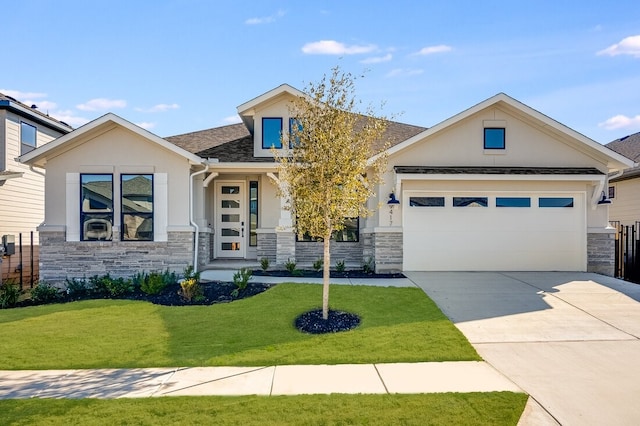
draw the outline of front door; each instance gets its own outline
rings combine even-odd
[[[216,183],[216,228],[215,237],[216,258],[244,258],[246,253],[245,240],[245,213],[244,204],[245,182],[241,181],[221,181]]]

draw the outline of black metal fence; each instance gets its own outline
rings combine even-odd
[[[32,230],[31,232],[18,234],[15,243],[15,252],[11,254],[5,254],[2,258],[0,265],[1,282],[10,281],[20,285],[20,289],[33,288],[39,279],[39,246],[35,244],[34,233]]]
[[[622,224],[618,221],[612,221],[611,223],[616,229],[615,264],[615,273],[616,277],[637,283],[640,283],[640,220],[631,225]]]

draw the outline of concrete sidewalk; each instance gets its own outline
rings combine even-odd
[[[320,365],[299,365],[256,367],[206,367],[184,368],[116,369],[29,371],[0,371],[0,399],[53,398],[137,398],[166,396],[239,395],[266,395],[329,394],[333,393],[352,394],[467,392],[511,391],[522,392],[520,388],[488,364],[484,362],[465,362],[400,363],[378,364]]]

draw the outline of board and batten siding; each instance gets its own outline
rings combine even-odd
[[[0,188],[0,236],[7,234],[15,235],[17,243],[19,233],[27,234],[22,237],[28,239],[28,233],[35,230],[44,221],[44,177],[30,170],[28,166],[20,163],[15,159],[21,155],[20,132],[20,121],[30,124],[37,128],[36,142],[38,147],[47,143],[62,135],[45,127],[20,116],[8,112],[3,122],[5,143],[5,152],[4,161],[6,170],[24,173],[21,177],[6,180]],[[38,233],[34,232],[34,243],[38,245]]]
[[[640,178],[627,179],[609,184],[615,188],[615,195],[612,199],[612,203],[609,208],[609,217],[611,221],[618,221],[622,224],[631,225],[640,220]]]

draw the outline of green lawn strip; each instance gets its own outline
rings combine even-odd
[[[485,393],[453,393],[406,395],[311,395],[262,397],[258,396],[236,397],[174,397],[139,399],[98,400],[94,399],[68,400],[39,399],[23,400],[0,400],[0,424],[13,425],[146,425],[169,424],[175,425],[190,424],[243,425],[328,425],[349,424],[388,425],[392,424],[423,425],[516,425],[523,411],[527,398],[526,394],[506,392]]]
[[[347,332],[324,335],[310,335],[301,333],[292,326],[296,315],[321,305],[321,286],[309,284],[281,284],[264,293],[247,299],[209,306],[168,307],[142,302],[119,300],[95,300],[0,311],[0,355],[5,369],[121,368],[175,366],[319,364],[463,360],[480,360],[479,356],[464,337],[421,290],[414,288],[385,288],[365,286],[331,286],[331,308],[353,312],[361,315],[362,323],[358,328]]]

